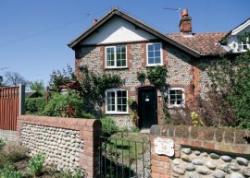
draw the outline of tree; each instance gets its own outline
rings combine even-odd
[[[25,85],[28,84],[28,81],[25,80],[24,77],[19,74],[20,73],[14,72],[6,72],[5,75],[6,80],[5,80],[7,85],[12,86],[18,86],[16,85],[21,84]]]
[[[31,82],[30,87],[30,88],[34,93],[29,97],[40,97],[44,95],[45,89],[44,85],[42,81],[34,81],[36,82]]]
[[[71,67],[68,64],[67,69],[63,69],[63,71],[58,70],[54,70],[50,76],[49,87],[50,90],[52,91],[59,92],[61,90],[60,87],[61,86],[73,81],[76,81],[76,77]]]
[[[3,78],[4,77],[0,76],[0,87],[3,86]]]

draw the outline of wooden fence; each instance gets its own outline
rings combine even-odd
[[[17,116],[23,112],[23,99],[22,99],[24,95],[24,86],[20,86],[22,85],[15,87],[5,87],[1,88],[0,86],[0,129],[7,130],[16,130],[17,126]]]

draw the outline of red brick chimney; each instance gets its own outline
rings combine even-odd
[[[192,33],[192,18],[189,16],[188,9],[183,9],[181,12],[181,19],[179,24],[180,32],[185,33]]]

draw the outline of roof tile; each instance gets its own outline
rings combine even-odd
[[[211,56],[222,55],[226,53],[226,51],[220,44],[220,40],[228,33],[223,32],[205,33],[201,33],[185,34],[178,32],[180,33],[174,33],[166,34],[166,36],[176,41],[177,42],[182,44],[190,48],[199,52],[203,56]]]

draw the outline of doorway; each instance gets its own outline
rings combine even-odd
[[[147,87],[142,87],[138,89],[138,107],[139,123],[139,127],[142,129],[147,129],[151,127],[152,125],[157,124],[157,96],[155,87],[149,86],[145,86]]]

